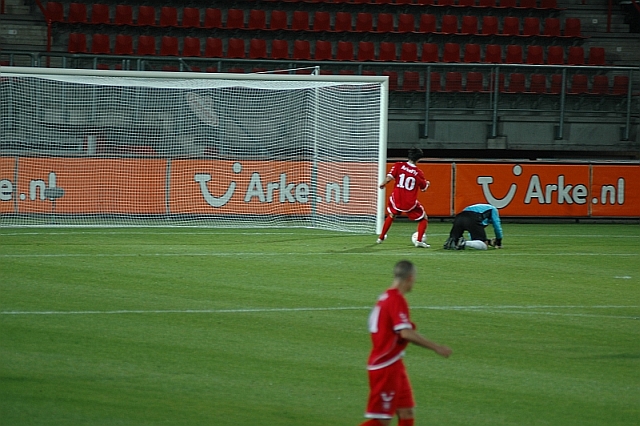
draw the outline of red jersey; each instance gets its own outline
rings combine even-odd
[[[415,325],[410,321],[408,305],[404,296],[400,293],[398,289],[392,288],[383,293],[379,298],[369,317],[369,330],[371,334],[373,346],[368,361],[368,370],[376,370],[386,367],[401,359],[408,342],[399,336],[399,331],[403,329],[415,329]]]
[[[388,174],[395,179],[395,184],[394,189],[390,198],[390,203],[396,210],[406,212],[412,210],[418,203],[417,199],[418,191],[426,188],[426,180],[422,171],[414,165],[408,162],[396,162]]]

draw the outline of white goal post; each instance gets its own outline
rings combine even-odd
[[[139,226],[306,227],[364,233],[380,232],[384,216],[384,192],[377,187],[386,174],[388,76],[191,73],[0,67],[0,226],[44,225]]]

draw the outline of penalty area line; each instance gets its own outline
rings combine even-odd
[[[0,311],[0,315],[10,316],[31,315],[115,315],[138,314],[215,314],[238,313],[266,313],[289,312],[319,312],[365,310],[370,310],[371,306],[352,306],[350,307],[316,307],[280,308],[254,308],[232,309],[186,309],[182,310],[176,309],[154,310],[109,310],[101,311],[97,310],[75,311]],[[545,309],[581,309],[585,310],[592,309],[638,309],[640,306],[632,305],[628,306],[614,305],[597,305],[593,306],[581,305],[562,306],[558,305],[505,305],[501,306],[421,306],[411,307],[415,310],[470,311],[497,313],[536,314],[568,316],[596,316],[615,317],[613,316],[563,312],[537,312],[534,310]],[[614,316],[618,318],[634,318],[636,317]],[[515,311],[518,309],[528,310],[528,312]]]

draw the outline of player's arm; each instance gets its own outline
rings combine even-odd
[[[399,331],[400,337],[412,343],[425,348],[432,350],[443,357],[447,358],[452,354],[452,350],[449,347],[437,344],[429,340],[413,329],[406,328]]]
[[[495,248],[501,248],[502,246],[503,231],[502,230],[500,217],[497,208],[493,207],[491,213],[491,221],[493,225],[496,237],[495,242]]]
[[[387,184],[393,180],[394,180],[394,178],[391,174],[387,174],[384,181],[379,185],[379,186],[380,189],[384,188]]]

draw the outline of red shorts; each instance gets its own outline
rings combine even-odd
[[[377,370],[368,370],[370,391],[365,417],[379,419],[391,419],[395,415],[397,408],[413,408],[415,405],[411,385],[402,360],[399,360],[391,365]]]
[[[393,215],[398,216],[402,214],[406,215],[410,220],[416,221],[421,220],[427,216],[423,207],[420,203],[417,203],[411,210],[407,211],[401,211],[396,209],[390,199],[387,208],[388,213]]]

